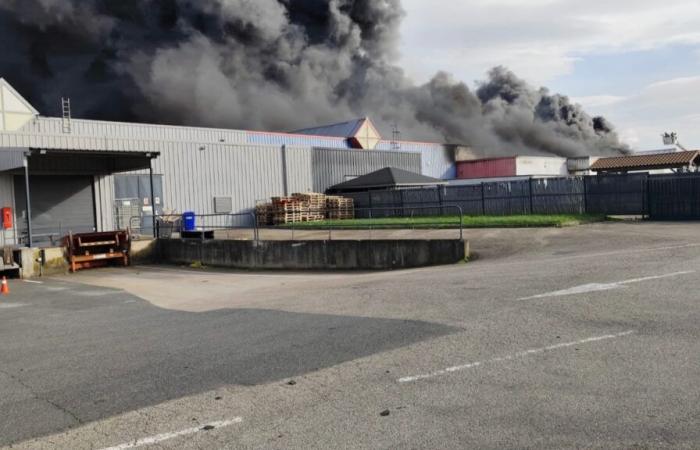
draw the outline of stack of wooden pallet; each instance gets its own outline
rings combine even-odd
[[[308,213],[305,221],[323,221],[326,217],[326,200],[327,196],[323,194],[311,192],[307,193],[296,193],[291,196],[300,202],[308,206]]]
[[[326,202],[327,218],[333,220],[339,220],[354,219],[354,201],[352,198],[348,198],[337,196],[326,196]]]
[[[310,192],[308,193],[296,193],[289,197],[272,197],[272,202],[256,205],[256,218],[259,226],[280,225],[292,223],[322,221],[326,219],[354,219],[354,204],[352,199]]]
[[[266,226],[273,225],[274,221],[275,209],[273,203],[265,203],[256,205],[256,218],[258,226]]]
[[[277,225],[280,224],[284,224],[302,222],[308,208],[305,204],[292,197],[272,197],[273,213],[273,224]]]

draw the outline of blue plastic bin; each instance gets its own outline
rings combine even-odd
[[[188,211],[188,212],[183,213],[182,217],[183,225],[183,231],[196,231],[196,216],[195,212]]]

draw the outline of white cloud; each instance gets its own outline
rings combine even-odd
[[[576,97],[571,98],[572,101],[581,105],[585,108],[590,109],[594,109],[612,105],[624,101],[626,97],[611,95],[594,95],[596,96]]]
[[[678,78],[650,84],[638,93],[629,97],[601,96],[615,101],[596,101],[596,97],[576,99],[593,113],[605,115],[615,123],[622,138],[631,145],[643,150],[657,148],[661,145],[660,134],[667,131],[678,132],[682,142],[688,147],[700,149],[700,107],[700,76],[694,77]]]
[[[693,0],[670,0],[662,3],[657,0],[589,0],[584,2],[577,0],[435,0],[430,2],[423,0],[403,0],[407,15],[403,30],[403,45],[404,63],[409,74],[419,81],[424,81],[437,70],[446,69],[465,79],[479,79],[484,71],[496,64],[505,64],[535,84],[543,84],[556,77],[570,73],[578,56],[590,53],[610,53],[659,48],[671,44],[700,44],[700,2]]]

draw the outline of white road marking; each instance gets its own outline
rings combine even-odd
[[[42,284],[44,283],[40,281],[30,280],[21,280],[26,283],[37,284]]]
[[[595,283],[582,285],[563,290],[556,291],[527,297],[519,298],[518,301],[522,301],[553,297],[566,296],[592,292],[596,292],[624,288],[626,285],[662,279],[678,277],[695,273],[695,271],[682,271],[668,274],[638,278],[603,284]]]
[[[478,361],[456,366],[450,367],[427,374],[405,377],[398,379],[398,383],[408,383],[437,377],[491,363],[503,362],[512,360],[559,349],[596,342],[620,338],[634,334],[634,330],[625,332],[588,338],[577,341],[557,344],[545,347],[527,350],[503,357],[500,357],[484,361]]]
[[[132,442],[126,443],[111,447],[105,448],[102,450],[121,450],[140,447],[154,444],[182,436],[191,435],[203,431],[205,426],[211,426],[216,429],[226,427],[235,424],[241,423],[243,419],[240,417],[233,418],[235,419],[208,423],[207,425],[190,428],[174,432],[166,433],[161,434],[136,440]]]
[[[2,303],[1,299],[0,301],[0,309],[8,309],[22,307],[27,305],[23,303]]]
[[[700,247],[700,243],[691,243],[672,246],[654,247],[630,250],[623,250],[593,253],[586,253],[575,255],[536,259],[537,263],[555,262],[582,259],[632,254],[647,253]],[[477,260],[477,263],[471,263],[466,266],[454,266],[457,267],[468,267],[467,274],[473,276],[490,273],[495,269],[500,270],[501,267],[528,265],[532,265],[532,260],[522,261],[509,261],[505,262],[485,260]],[[419,272],[424,273],[432,271],[444,271],[446,266],[438,266],[413,269],[400,270],[395,272],[383,272],[364,275],[369,278],[382,277],[399,277],[413,274]]]

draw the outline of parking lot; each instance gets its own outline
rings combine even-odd
[[[466,231],[477,258],[469,264],[381,273],[252,273],[155,266],[90,271],[33,282],[11,282],[11,296],[0,299],[0,444],[17,448],[128,448],[150,445],[162,448],[697,448],[700,444],[700,240],[697,223],[631,223],[597,223],[573,228]]]

